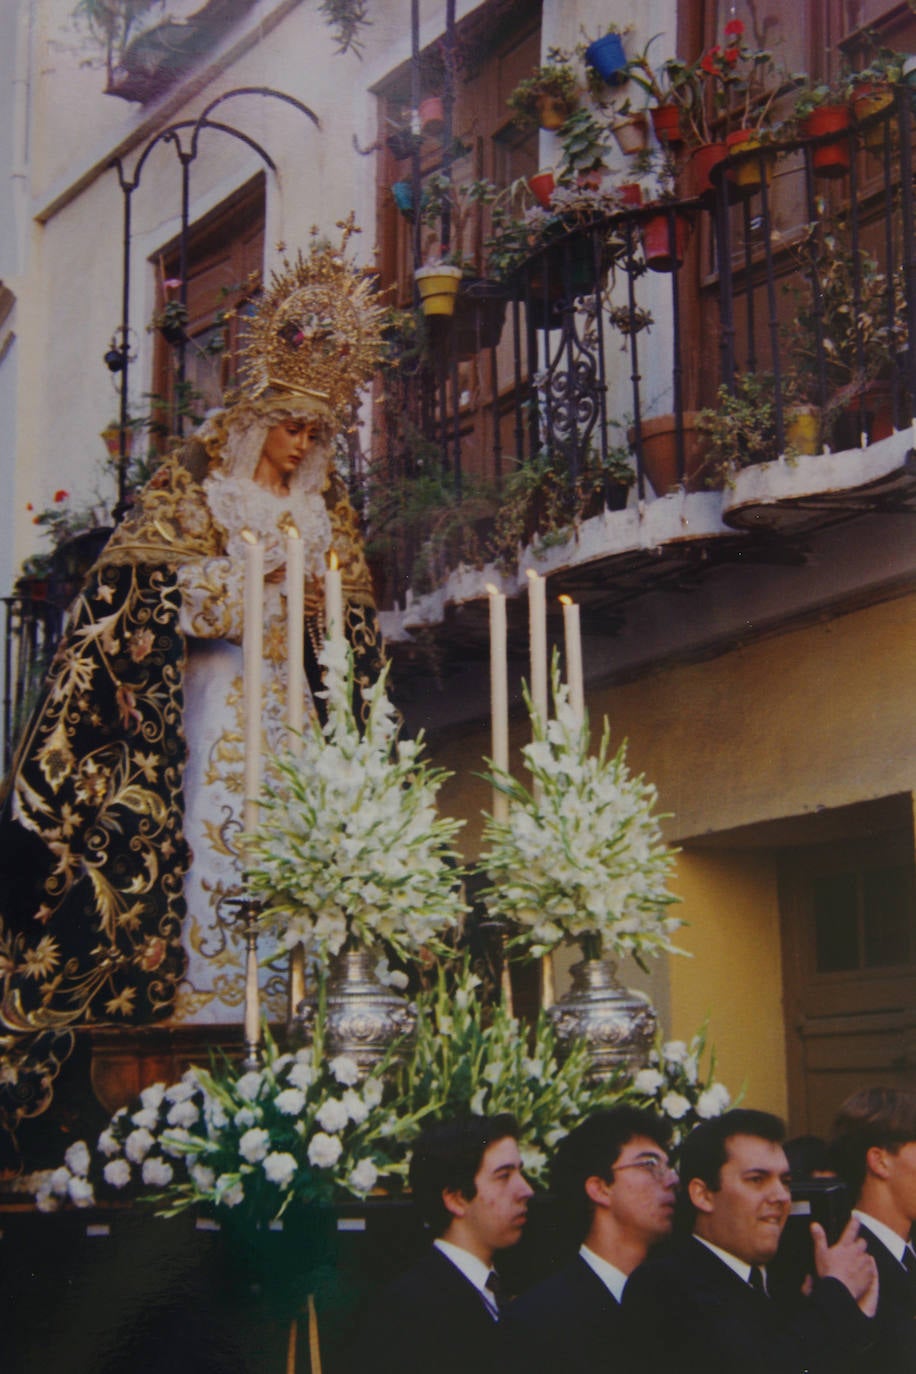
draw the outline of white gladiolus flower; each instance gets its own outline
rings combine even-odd
[[[664,1082],[663,1076],[658,1070],[650,1068],[644,1068],[637,1073],[633,1081],[633,1088],[635,1092],[650,1096],[654,1095]]]
[[[340,1131],[346,1126],[349,1119],[347,1108],[343,1102],[336,1099],[327,1099],[316,1112],[316,1119],[322,1130],[332,1133],[336,1133]]]
[[[339,1083],[345,1086],[354,1086],[359,1080],[359,1069],[357,1063],[351,1056],[339,1055],[330,1061],[329,1067],[332,1073]]]
[[[284,1090],[277,1094],[274,1105],[280,1113],[290,1116],[297,1116],[303,1111],[306,1101],[304,1092],[298,1086]]]
[[[121,1147],[120,1143],[111,1130],[107,1128],[101,1132],[97,1142],[97,1150],[109,1158],[120,1153]]]
[[[267,1180],[282,1188],[287,1186],[294,1176],[297,1168],[297,1161],[292,1154],[285,1152],[272,1152],[266,1156],[262,1163]]]
[[[64,1157],[65,1163],[72,1173],[84,1177],[88,1175],[90,1164],[90,1154],[85,1141],[77,1141],[66,1150]]]
[[[149,1186],[164,1187],[173,1180],[173,1168],[167,1161],[157,1156],[150,1156],[143,1163],[141,1171],[142,1181]]]
[[[197,1105],[192,1101],[184,1099],[176,1102],[168,1112],[167,1121],[170,1126],[186,1128],[196,1124],[200,1115],[200,1111]]]
[[[68,1185],[68,1194],[71,1201],[79,1208],[85,1208],[93,1205],[95,1201],[94,1190],[92,1185],[87,1178],[79,1176],[71,1176]]]
[[[244,1189],[241,1181],[230,1176],[222,1175],[217,1182],[216,1189],[218,1201],[227,1207],[232,1208],[242,1203],[244,1199]]]
[[[691,1104],[687,1098],[677,1092],[669,1092],[661,1099],[660,1106],[663,1113],[673,1120],[680,1120],[690,1109]]]
[[[368,1193],[376,1184],[378,1177],[378,1170],[371,1160],[363,1159],[355,1167],[348,1176],[348,1182],[355,1191],[362,1193]]]
[[[257,1163],[263,1160],[269,1149],[270,1139],[268,1131],[262,1128],[251,1128],[242,1135],[239,1142],[239,1153],[248,1163]]]
[[[140,1128],[131,1132],[127,1137],[124,1144],[124,1153],[133,1164],[142,1164],[154,1143],[154,1138],[146,1128]]]
[[[342,1144],[339,1137],[319,1132],[311,1139],[308,1148],[308,1158],[310,1163],[317,1168],[331,1168],[338,1160],[343,1150]]]
[[[120,1189],[127,1185],[131,1178],[131,1167],[124,1158],[111,1159],[104,1167],[103,1174],[104,1181],[116,1189]]]

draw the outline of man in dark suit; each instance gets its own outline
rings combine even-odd
[[[467,1117],[429,1128],[416,1140],[410,1168],[410,1182],[416,1206],[435,1237],[431,1250],[411,1269],[385,1288],[372,1304],[348,1362],[355,1374],[430,1374],[495,1374],[503,1368],[499,1348],[500,1293],[492,1259],[498,1252],[519,1242],[533,1191],[522,1174],[515,1119],[505,1114],[492,1117]]]
[[[877,1264],[880,1286],[876,1322],[878,1329],[875,1347],[868,1366],[885,1374],[913,1374],[916,1369],[916,1255],[912,1242],[912,1230],[916,1217],[916,1092],[874,1087],[856,1092],[842,1104],[833,1127],[832,1156],[854,1202],[853,1217],[857,1219],[870,1254]]]
[[[575,1258],[560,1271],[531,1288],[508,1308],[504,1329],[507,1363],[520,1374],[573,1374],[608,1366],[620,1337],[620,1299],[629,1275],[645,1258],[651,1246],[671,1233],[674,1215],[677,1177],[668,1160],[670,1127],[653,1112],[623,1105],[596,1112],[567,1136],[559,1145],[551,1170],[551,1185],[562,1220],[571,1222],[577,1238],[585,1237]]]
[[[871,1342],[877,1285],[874,1262],[857,1236],[858,1224],[852,1220],[835,1246],[828,1247],[822,1227],[812,1226],[815,1272],[810,1293],[788,1302],[769,1296],[765,1269],[776,1253],[791,1203],[782,1122],[768,1113],[736,1109],[696,1127],[681,1147],[680,1180],[692,1213],[692,1234],[636,1269],[625,1287],[622,1306],[627,1337],[639,1352],[640,1374],[791,1374],[843,1374],[858,1367],[856,1358]]]

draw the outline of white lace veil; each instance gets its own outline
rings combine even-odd
[[[206,419],[199,435],[210,456],[210,475],[252,480],[269,429],[291,418],[317,420],[320,426],[315,442],[290,479],[290,493],[294,503],[303,496],[322,493],[327,487],[332,461],[332,450],[328,407],[316,399],[291,395],[266,402],[243,401]]]

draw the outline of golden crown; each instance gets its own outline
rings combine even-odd
[[[371,379],[381,360],[383,307],[377,297],[377,284],[371,269],[358,267],[346,257],[347,242],[356,231],[353,214],[336,225],[343,232],[339,248],[320,238],[316,227],[312,229],[312,242],[306,255],[300,250],[294,263],[286,259],[274,273],[248,324],[240,362],[241,384],[256,400],[268,393],[299,395],[323,401],[337,418],[344,418],[353,405],[358,389]]]

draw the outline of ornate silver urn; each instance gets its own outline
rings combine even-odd
[[[326,1019],[324,1049],[327,1056],[347,1055],[355,1060],[363,1076],[383,1060],[394,1040],[412,1035],[416,1026],[416,1010],[407,998],[383,984],[373,970],[379,956],[368,949],[361,948],[340,952],[331,963],[326,992]],[[314,993],[305,997],[300,1004],[294,1021],[308,1044],[313,1040],[319,997]]]
[[[642,993],[624,988],[617,979],[615,963],[607,959],[586,958],[571,967],[572,988],[548,1010],[562,1049],[568,1053],[574,1043],[584,1040],[589,1048],[592,1064],[588,1077],[594,1082],[604,1081],[622,1070],[635,1071],[646,1065],[656,1032],[657,1018],[649,1000]]]

